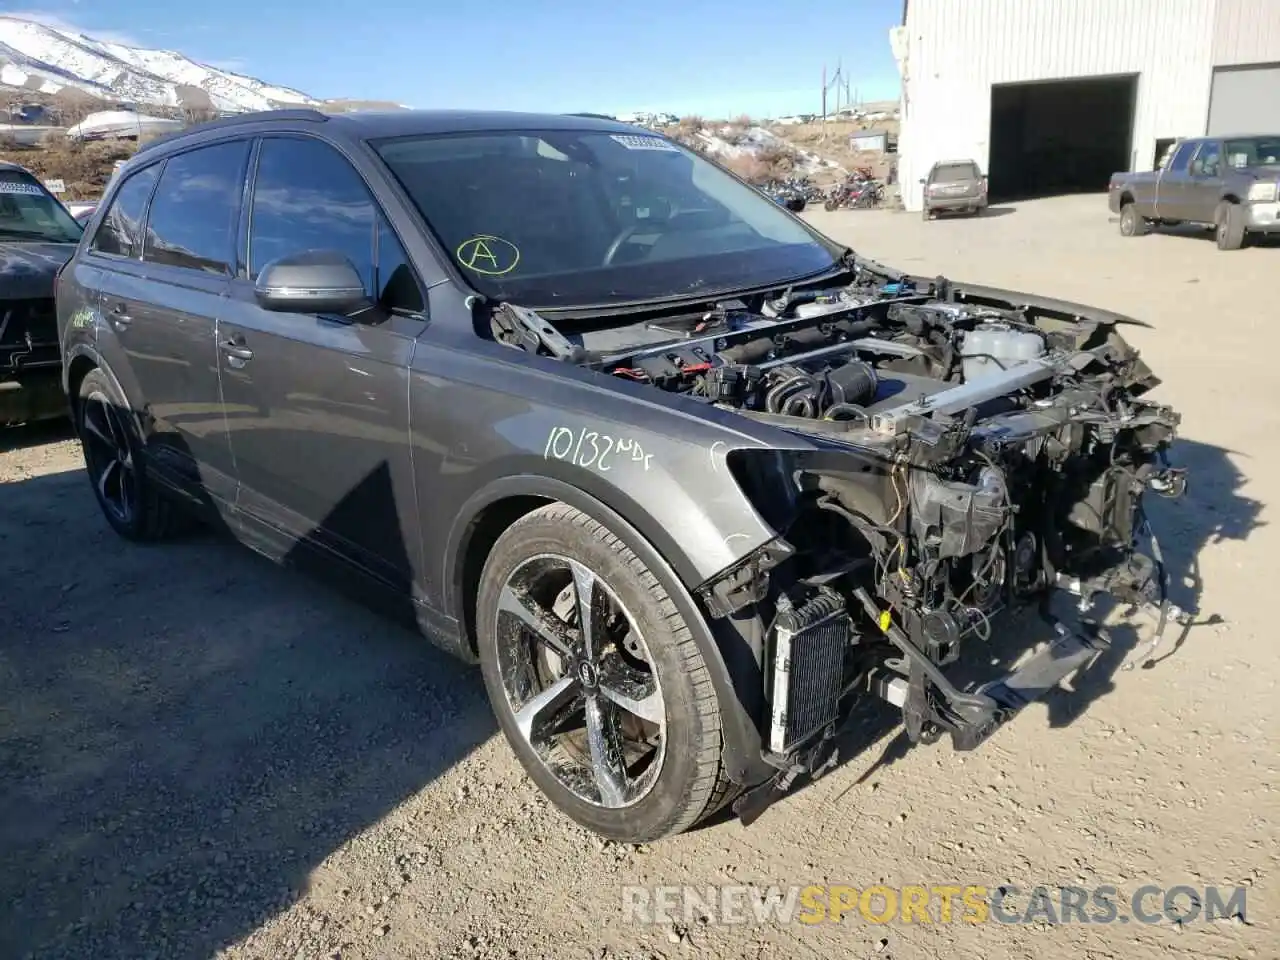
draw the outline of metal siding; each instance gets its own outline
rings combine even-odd
[[[1266,133],[1280,130],[1280,66],[1252,68],[1231,68],[1214,72],[1207,130],[1208,135],[1225,135],[1245,133]]]
[[[1139,74],[1133,133],[1133,165],[1149,169],[1157,138],[1202,134],[1207,116],[1217,0],[996,0],[911,0],[907,20],[908,43],[899,168],[907,209],[919,210],[921,198],[917,181],[937,158],[972,157],[988,168],[992,84],[1127,74]]]
[[[1219,0],[1214,33],[1212,60],[1214,66],[1276,63],[1280,62],[1280,0]]]

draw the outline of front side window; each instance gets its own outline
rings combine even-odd
[[[160,165],[156,164],[135,172],[120,187],[103,217],[93,238],[92,247],[97,252],[125,257],[133,257],[141,251],[142,246],[141,225],[147,201],[150,197],[159,174]]]
[[[1213,177],[1218,175],[1221,155],[1220,146],[1216,141],[1203,143],[1191,165],[1191,175],[1198,177]]]
[[[218,274],[230,273],[250,141],[232,141],[199,148],[170,157],[165,163],[150,209],[143,257],[146,261]]]
[[[25,240],[43,242],[76,243],[81,238],[82,228],[38,180],[23,170],[0,170],[0,240]]]
[[[383,219],[367,186],[348,160],[333,147],[315,140],[296,138],[269,138],[262,140],[254,186],[249,235],[249,277],[254,280],[265,265],[279,258],[312,250],[330,250],[344,255],[363,277],[367,291],[387,309],[419,313],[423,308],[422,294],[398,239]]]
[[[835,267],[835,252],[774,203],[704,159],[667,139],[647,134],[563,129],[392,138],[372,143],[470,285],[488,297],[541,307],[598,305],[706,295],[788,282]]]

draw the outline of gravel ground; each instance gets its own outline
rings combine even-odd
[[[1280,390],[1270,365],[1279,339],[1272,299],[1277,249],[1221,253],[1200,234],[1121,239],[1098,196],[999,207],[981,220],[924,223],[912,215],[872,212],[814,213],[819,226],[876,258],[911,270],[1041,291],[1130,313],[1153,325],[1131,333],[1185,417],[1180,458],[1194,469],[1189,498],[1156,510],[1184,601],[1225,618],[1161,649],[1150,669],[1122,669],[1140,635],[1127,633],[1113,656],[966,756],[942,746],[903,750],[883,710],[871,709],[838,768],[772,809],[749,830],[729,819],[651,848],[604,844],[567,822],[538,797],[495,730],[478,676],[372,613],[212,536],[154,549],[126,545],[107,530],[83,476],[79,447],[56,429],[10,431],[0,439],[0,672],[0,957],[153,958],[693,957],[1016,958],[1280,957],[1277,845],[1280,773],[1272,573],[1280,540],[1268,515],[1280,497],[1280,453],[1258,440],[1280,429]],[[633,925],[622,919],[623,884],[740,884],[1116,884],[1245,885],[1248,914],[1230,922],[1146,925],[872,924],[854,915],[837,924]],[[1016,625],[1004,639],[1026,644]]]

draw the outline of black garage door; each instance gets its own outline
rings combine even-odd
[[[1207,128],[1207,135],[1223,135],[1247,133],[1280,133],[1280,64],[1219,68],[1214,70]]]
[[[991,128],[989,147],[989,190],[992,200],[1011,199],[1069,193],[1105,191],[1111,174],[1131,168],[1132,131],[1138,76],[1126,75],[1055,81],[996,85],[992,87]]]

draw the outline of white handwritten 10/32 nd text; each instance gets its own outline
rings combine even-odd
[[[549,432],[544,450],[544,458],[561,460],[582,467],[608,472],[620,462],[637,464],[645,471],[650,470],[652,454],[646,453],[638,442],[630,438],[616,437],[583,427],[576,431],[569,427],[557,426]]]

